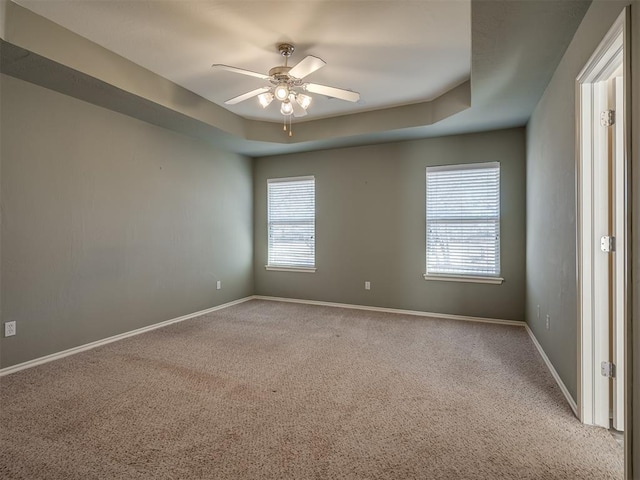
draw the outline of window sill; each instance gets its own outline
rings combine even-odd
[[[504,278],[498,277],[473,276],[451,275],[424,274],[423,276],[425,280],[434,281],[462,282],[471,283],[475,283],[494,284],[498,285],[504,283]]]
[[[315,273],[317,268],[313,267],[305,267],[283,266],[275,266],[265,265],[265,269],[268,271],[275,271],[292,272]]]

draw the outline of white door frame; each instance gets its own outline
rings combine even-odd
[[[612,199],[615,206],[613,214],[613,233],[616,239],[616,250],[614,254],[614,276],[612,280],[613,290],[613,313],[612,344],[613,352],[612,359],[616,367],[616,375],[613,385],[612,407],[613,419],[613,428],[619,431],[626,431],[625,420],[626,415],[625,387],[627,383],[626,372],[627,365],[625,340],[626,332],[626,323],[629,317],[630,285],[630,266],[628,252],[631,245],[627,245],[629,237],[630,216],[628,210],[627,199],[629,192],[627,185],[630,174],[628,167],[630,149],[625,144],[626,133],[623,128],[630,122],[626,119],[627,107],[624,103],[625,92],[624,82],[629,80],[629,76],[614,78],[612,88],[614,110],[621,116],[625,117],[615,124],[610,140],[614,161],[612,176],[612,180],[616,188]]]
[[[607,129],[600,127],[600,112],[606,109],[607,93],[606,82],[622,64],[625,78],[629,78],[628,65],[623,48],[628,30],[628,13],[625,8],[577,78],[576,86],[577,132],[577,203],[577,226],[578,248],[577,252],[578,296],[578,414],[582,422],[609,428],[609,412],[610,404],[609,379],[600,374],[600,362],[609,359],[609,350],[610,276],[608,254],[601,252],[599,238],[604,235],[621,235],[610,230],[611,220],[608,206],[610,191],[608,163],[599,160],[608,157],[609,142]],[[625,213],[628,200],[628,167],[625,163],[614,170],[624,178],[623,194],[615,202],[622,202]],[[619,241],[623,254],[627,248],[626,230]],[[625,265],[623,278],[628,279],[628,270]],[[624,303],[626,315],[626,299]]]

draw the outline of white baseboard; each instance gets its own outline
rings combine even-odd
[[[330,302],[288,298],[254,295],[253,299],[262,300],[305,304],[334,307],[352,309],[401,314],[419,316],[447,319],[497,324],[517,326],[523,327],[526,322],[520,321],[488,318],[456,315],[407,310],[351,304],[346,304]]]
[[[578,417],[577,403],[572,397],[562,380],[549,359],[532,331],[526,323],[525,328],[542,358],[562,392],[575,416]]]
[[[39,365],[63,358],[72,355],[101,346],[129,337],[137,335],[200,316],[238,304],[248,301],[255,297],[249,296],[237,300],[196,312],[158,323],[96,341],[59,352],[0,369],[0,377]]]

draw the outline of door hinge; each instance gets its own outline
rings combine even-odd
[[[600,122],[601,126],[606,127],[608,127],[615,124],[615,111],[613,110],[606,110],[601,112]]]
[[[603,361],[602,363],[601,361],[601,372],[602,376],[610,378],[615,378],[615,364],[614,364],[610,362]]]
[[[601,239],[601,251],[606,252],[606,253],[615,251],[615,237],[609,236],[602,236]]]

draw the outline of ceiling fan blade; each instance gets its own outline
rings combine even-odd
[[[326,65],[326,62],[319,58],[311,55],[307,56],[297,64],[288,72],[290,76],[301,79],[314,72]]]
[[[268,87],[262,87],[230,99],[224,102],[228,105],[232,105],[236,104],[265,92],[269,91],[271,89]]]
[[[317,84],[309,83],[305,85],[305,89],[310,92],[325,95],[331,97],[337,98],[343,100],[353,102],[357,102],[360,98],[360,93],[323,85]]]
[[[220,64],[213,64],[211,68],[215,68],[241,74],[255,77],[263,79],[269,79],[270,77],[266,75],[256,72],[226,65]]]
[[[294,100],[290,102],[293,108],[293,113],[294,117],[302,117],[307,115],[307,111],[301,106],[298,103],[294,98]]]

